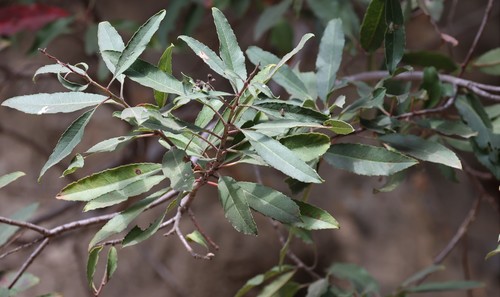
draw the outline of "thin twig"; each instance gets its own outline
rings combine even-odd
[[[37,248],[24,263],[20,269],[19,269],[14,278],[8,287],[8,289],[12,289],[14,285],[15,285],[22,275],[29,267],[36,258],[43,250],[48,244],[49,242],[49,238],[46,238]]]
[[[190,209],[189,208],[188,213],[189,215],[191,220],[196,228],[200,233],[215,250],[219,250],[219,246],[213,241],[211,237],[206,234],[198,223],[195,216],[193,211]]]
[[[27,222],[15,220],[0,216],[0,223],[9,224],[7,225],[15,226],[32,230],[41,234],[45,236],[50,236],[51,234],[50,230],[40,226]]]
[[[0,259],[2,259],[10,255],[20,251],[33,245],[43,240],[44,238],[45,237],[40,237],[36,239],[25,244],[19,246],[4,253],[0,255]]]

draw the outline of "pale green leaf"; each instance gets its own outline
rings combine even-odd
[[[172,54],[174,46],[172,43],[171,45],[166,48],[159,60],[157,67],[162,71],[171,75],[172,75]],[[154,91],[154,96],[157,104],[160,108],[164,106],[166,103],[168,96],[168,94],[162,92],[156,91]]]
[[[180,191],[192,191],[194,183],[195,180],[193,170],[191,166],[191,162],[185,162],[184,159],[188,157],[183,150],[175,149],[173,148],[172,150],[166,153],[163,158],[162,165],[163,174],[170,179],[171,183],[171,187],[175,190]]]
[[[288,265],[282,265],[280,266],[275,266],[270,269],[264,273],[262,274],[257,275],[248,280],[243,287],[238,290],[234,297],[242,297],[252,289],[257,286],[258,286],[262,284],[269,279],[278,275],[284,274],[284,273],[288,272],[293,269],[293,267]]]
[[[198,243],[198,244],[203,246],[208,249],[208,246],[206,241],[202,234],[197,230],[194,231],[190,233],[185,236],[187,240]]]
[[[475,60],[474,64],[473,65],[478,68],[479,68],[479,70],[485,73],[493,75],[500,75],[500,47],[488,51]]]
[[[57,194],[56,198],[65,200],[76,201],[89,201],[109,192],[120,190],[133,183],[139,180],[141,180],[158,172],[161,170],[161,165],[154,163],[136,163],[105,170],[86,177],[68,185]]]
[[[352,283],[356,290],[361,296],[365,296],[370,294],[379,295],[379,285],[375,279],[371,276],[367,270],[363,268],[353,264],[347,263],[337,263],[328,269],[328,273],[333,275],[338,278],[347,280]]]
[[[122,189],[109,192],[89,201],[84,207],[84,211],[88,211],[108,207],[125,201],[129,199],[128,198],[136,196],[144,193],[149,191],[155,186],[166,178],[162,175],[158,176],[149,176],[142,179],[134,182],[126,186]]]
[[[384,176],[390,175],[410,167],[418,163],[415,159],[408,157],[396,152],[390,151],[384,148],[361,144],[354,144],[343,143],[332,145],[323,158],[332,166],[361,175]]]
[[[423,127],[435,130],[445,135],[456,135],[465,138],[469,138],[477,135],[478,133],[474,131],[469,127],[461,121],[457,120],[433,119],[428,118],[426,119],[421,119],[416,121],[417,124]]]
[[[36,114],[40,115],[45,114],[50,114],[62,112],[67,113],[79,110],[88,107],[97,105],[105,101],[108,97],[96,94],[77,92],[61,92],[59,93],[42,93],[31,95],[18,96],[5,100],[1,105],[16,109],[29,114]]]
[[[242,190],[236,181],[230,177],[221,176],[219,179],[218,184],[219,197],[226,217],[236,230],[245,234],[257,235],[257,227],[252,216],[248,203]]]
[[[426,283],[413,287],[407,289],[408,292],[413,293],[441,292],[446,291],[450,291],[467,290],[484,287],[484,284],[479,282],[473,281],[449,281],[447,282],[432,282]]]
[[[195,121],[195,125],[199,126],[200,127],[205,127],[211,122],[215,115],[215,114],[214,110],[219,111],[219,109],[225,104],[220,100],[211,100],[204,104],[204,105],[200,112],[199,112]],[[210,107],[209,107],[205,105],[210,105]]]
[[[271,116],[276,119],[283,119],[299,121],[304,122],[311,122],[322,123],[329,119],[327,115],[315,110],[297,105],[285,101],[275,100],[263,100],[254,104],[252,108],[256,109],[266,114]]]
[[[337,134],[342,135],[346,135],[351,133],[354,132],[354,128],[348,123],[344,121],[340,120],[329,119],[323,123],[326,126],[332,131]]]
[[[125,72],[138,58],[146,48],[154,34],[158,29],[161,22],[165,16],[166,12],[165,10],[161,10],[150,18],[136,31],[127,44],[121,53],[115,66],[114,78],[121,74]]]
[[[44,165],[40,172],[38,180],[40,180],[46,171],[58,163],[71,153],[75,147],[79,144],[83,136],[86,125],[88,124],[95,110],[95,108],[84,113],[71,124],[62,135],[55,147],[47,162]]]
[[[237,75],[237,78],[232,81],[238,91],[242,89],[244,82],[247,78],[247,73],[245,63],[245,58],[239,46],[233,31],[223,13],[217,8],[213,7],[212,12],[220,45],[220,55],[225,65],[225,68],[233,72]]]
[[[264,33],[277,24],[281,19],[290,6],[293,0],[285,0],[277,4],[266,8],[263,12],[259,17],[255,25],[254,32],[254,39],[257,40],[261,38]]]
[[[364,50],[368,52],[373,52],[377,50],[381,45],[384,39],[384,34],[386,30],[385,13],[385,0],[371,0],[366,11],[361,25],[360,34],[360,43]]]
[[[146,198],[135,203],[127,209],[121,212],[110,220],[96,233],[92,239],[89,244],[89,248],[94,246],[99,242],[113,235],[121,232],[125,230],[129,224],[147,208],[152,203],[167,192],[169,190],[161,190],[151,195]]]
[[[280,192],[268,187],[248,182],[238,182],[237,184],[240,188],[249,206],[253,209],[269,217],[281,222],[290,224],[293,223],[300,222],[300,215],[299,208],[293,200]]]
[[[390,146],[403,153],[411,156],[415,158],[430,162],[441,164],[458,169],[462,169],[461,162],[454,152],[444,146],[436,141],[426,140],[414,135],[388,134],[378,137],[381,141],[390,145]]]
[[[94,285],[93,280],[95,273],[97,264],[99,260],[99,255],[103,248],[103,246],[99,246],[101,247],[96,247],[91,250],[88,257],[87,264],[86,272],[87,278],[87,282],[90,288],[95,289]]]
[[[70,164],[66,170],[62,173],[61,177],[63,177],[69,175],[73,173],[78,169],[82,168],[84,165],[84,159],[82,155],[80,154],[76,154],[74,158],[72,160]]]
[[[342,26],[342,21],[339,19],[335,19],[328,22],[319,46],[319,50],[316,62],[316,71],[318,94],[321,100],[322,99],[325,103],[331,91],[332,91],[336,81],[336,75],[341,63],[344,45],[345,41]]]
[[[302,222],[293,223],[292,226],[309,230],[335,229],[339,229],[339,224],[336,219],[327,212],[317,207],[307,203],[297,200],[293,201],[299,206],[300,210],[301,218]]]
[[[19,171],[15,172],[14,172],[1,176],[0,177],[0,188],[2,188],[13,182],[19,178],[26,175],[24,174],[26,173]]]
[[[302,160],[305,162],[309,162],[315,160],[323,155],[329,149],[330,145],[330,139],[327,135],[319,133],[301,133],[287,136],[279,139],[279,142],[288,148]]]
[[[257,297],[270,297],[275,296],[276,293],[291,280],[294,275],[296,271],[295,270],[284,274],[278,277],[272,282],[266,286],[265,286],[261,292]]]
[[[108,21],[98,23],[97,36],[97,40],[100,53],[103,60],[106,66],[111,73],[115,73],[116,68],[114,63],[106,56],[101,54],[105,51],[116,51],[121,53],[124,49],[125,45],[120,35],[116,30]],[[124,82],[124,75],[118,75],[117,80],[122,83]]]
[[[428,276],[429,275],[437,271],[441,271],[445,269],[445,267],[441,265],[432,265],[430,266],[425,268],[421,270],[414,274],[404,281],[401,285],[404,287],[421,280]]]
[[[265,80],[261,82],[266,82],[272,77],[276,74],[276,72],[280,70],[288,61],[289,60],[297,53],[302,49],[305,44],[310,38],[314,37],[314,34],[310,33],[306,33],[308,34],[303,35],[301,39],[295,48],[284,56],[283,57],[276,65],[268,75]]]
[[[111,152],[121,147],[131,140],[135,139],[137,137],[135,136],[118,136],[120,137],[116,137],[102,141],[96,144],[90,148],[84,153],[88,154],[97,153],[107,152]]]
[[[329,284],[329,283],[328,279],[322,278],[310,284],[308,288],[306,297],[320,297],[327,292]]]
[[[39,205],[38,203],[33,203],[21,209],[12,215],[9,219],[20,221],[27,221],[34,214],[37,209]],[[0,223],[0,247],[4,245],[9,239],[13,235],[18,231],[20,227],[3,224]]]
[[[486,255],[485,260],[487,260],[492,257],[496,255],[500,254],[500,244],[499,244],[496,249],[491,251]],[[500,236],[499,234],[498,241],[499,243],[500,241]]]
[[[127,247],[135,245],[149,238],[153,235],[159,230],[160,226],[163,222],[166,213],[164,213],[159,217],[149,226],[145,229],[143,231],[140,227],[136,226],[130,230],[124,238],[122,243],[123,247]]]
[[[106,280],[108,281],[110,280],[117,269],[118,263],[118,256],[117,249],[113,246],[111,246],[108,252],[106,270]]]
[[[35,73],[33,77],[33,81],[35,82],[37,76],[41,74],[45,74],[49,73],[56,74],[60,74],[58,73],[65,74],[71,72],[71,71],[68,67],[58,64],[52,64],[50,65],[45,65],[39,68]],[[86,69],[83,69],[74,65],[70,65],[71,69],[78,73],[79,74],[85,75],[86,73]]]
[[[316,171],[299,158],[291,151],[283,145],[280,142],[260,133],[248,130],[243,130],[244,135],[248,139],[258,155],[262,157],[266,163],[289,176],[298,180],[308,183],[320,183],[323,181]]]
[[[406,177],[406,172],[404,171],[400,171],[387,177],[385,184],[381,187],[376,189],[372,189],[374,194],[382,192],[390,192],[397,188],[405,179]]]
[[[191,37],[182,35],[184,36],[179,36],[179,39],[183,40],[195,53],[197,55],[215,72],[223,77],[227,76],[225,72],[225,65],[221,58],[213,51],[205,45],[197,40]]]

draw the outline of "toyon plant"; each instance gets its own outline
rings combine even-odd
[[[188,253],[199,260],[216,257],[217,245],[197,222],[192,208],[201,187],[217,187],[220,205],[227,220],[239,233],[258,235],[254,213],[265,215],[277,229],[281,223],[289,238],[281,237],[283,245],[276,266],[248,281],[234,296],[244,296],[259,286],[261,296],[297,296],[307,290],[307,296],[381,296],[379,284],[366,270],[353,264],[335,263],[323,275],[306,265],[290,249],[290,241],[295,238],[308,241],[312,230],[337,229],[340,225],[332,215],[308,202],[309,187],[325,182],[318,172],[320,165],[328,165],[360,175],[387,177],[387,183],[375,192],[391,191],[404,180],[409,168],[428,162],[436,164],[449,176],[454,176],[456,170],[468,169],[461,156],[461,152],[472,152],[489,173],[481,173],[491,179],[500,179],[500,135],[497,128],[500,117],[499,104],[484,107],[479,97],[500,102],[499,87],[476,83],[462,78],[476,44],[472,45],[466,61],[459,66],[445,56],[426,52],[405,52],[405,22],[400,2],[396,0],[372,0],[367,8],[360,30],[360,46],[370,55],[383,46],[385,55],[385,70],[365,72],[346,77],[337,77],[346,42],[342,19],[328,20],[320,40],[314,71],[304,72],[287,64],[315,35],[306,33],[293,49],[281,58],[254,45],[243,52],[225,16],[215,7],[212,12],[220,47],[218,53],[192,37],[179,37],[214,73],[205,81],[184,74],[179,79],[172,74],[173,45],[166,48],[156,66],[140,58],[166,16],[165,9],[154,15],[137,30],[126,44],[110,22],[98,23],[97,38],[100,55],[112,76],[106,85],[101,84],[89,76],[87,63],[69,64],[40,49],[54,63],[37,69],[33,79],[42,74],[54,74],[67,92],[24,95],[4,100],[2,106],[37,115],[77,112],[81,113],[64,132],[39,174],[39,178],[73,153],[71,164],[61,175],[68,176],[84,166],[86,158],[95,154],[114,151],[141,138],[155,138],[164,151],[161,163],[131,163],[98,172],[69,184],[57,194],[56,199],[84,202],[84,211],[109,208],[137,196],[145,197],[127,205],[123,210],[47,228],[27,221],[37,208],[33,204],[9,218],[1,217],[0,245],[4,245],[23,228],[39,234],[33,241],[8,251],[0,256],[4,257],[33,245],[38,246],[18,271],[7,274],[0,280],[0,296],[14,296],[37,283],[38,279],[25,271],[52,239],[73,230],[96,225],[101,226],[88,244],[87,280],[94,294],[98,295],[117,269],[119,250],[138,244],[159,232],[166,235],[175,234]],[[99,142],[84,152],[73,154],[95,112],[104,104],[113,105],[116,111],[111,115],[131,125],[129,133]],[[440,264],[464,233],[459,234],[433,265],[406,279],[390,296],[405,296],[415,293],[473,289],[483,285],[475,281],[423,282],[428,275],[443,269]],[[284,174],[291,194],[304,193],[301,199],[293,199],[286,194],[262,184],[259,167],[269,167]],[[153,100],[133,106],[123,93],[124,84],[133,82],[151,89]],[[237,180],[223,169],[241,164],[254,166],[256,174],[256,182]],[[161,213],[145,230],[134,224],[134,220],[150,209],[162,209]],[[187,105],[201,107],[192,121],[182,117],[176,110]],[[348,103],[341,89],[354,85],[360,97]],[[313,282],[301,284],[294,281],[294,275],[302,269],[313,278]],[[21,171],[0,177],[0,189],[23,175]],[[231,90],[216,90],[211,83],[215,78],[228,80]],[[272,80],[290,95],[277,97],[267,85]],[[105,266],[102,279],[96,282],[93,277],[103,254]],[[293,1],[284,1],[270,8],[283,14]],[[363,134],[372,139],[367,145],[345,135]],[[262,18],[258,36],[271,26]],[[191,218],[181,227],[195,231],[186,234],[180,229],[183,216]],[[421,72],[412,68],[429,62]],[[346,280],[345,285],[332,282],[333,278]],[[488,56],[476,63],[489,65]],[[97,93],[85,92],[90,85]],[[195,252],[204,247],[206,252]]]

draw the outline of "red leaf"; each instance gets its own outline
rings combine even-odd
[[[0,35],[12,35],[20,31],[28,29],[31,30],[35,30],[39,29],[48,23],[55,20],[69,15],[68,12],[60,8],[43,4],[39,4],[23,5],[15,4],[5,7],[0,7]]]

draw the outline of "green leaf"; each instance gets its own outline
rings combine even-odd
[[[337,134],[342,135],[346,135],[351,133],[354,132],[354,128],[351,125],[344,121],[340,120],[329,119],[323,123],[330,130]]]
[[[500,75],[500,47],[488,51],[475,60],[476,61],[472,64],[476,67],[480,69],[479,70],[485,73],[493,75]]]
[[[412,293],[440,292],[447,291],[468,290],[482,287],[485,285],[479,282],[473,281],[450,281],[446,282],[431,282],[420,285],[413,287],[407,289],[407,292]]]
[[[478,133],[474,131],[466,125],[461,121],[457,120],[452,120],[434,119],[428,118],[426,119],[422,119],[415,121],[419,126],[431,129],[436,131],[445,135],[454,135],[459,136],[463,138],[469,138],[477,135]]]
[[[316,281],[309,285],[306,297],[321,297],[326,293],[328,289],[329,283],[328,279],[323,278]]]
[[[271,116],[276,119],[283,119],[299,121],[304,122],[311,122],[322,123],[329,119],[329,117],[322,113],[315,110],[297,105],[283,101],[275,100],[265,100],[255,103],[252,108],[256,109],[266,114]]]
[[[69,175],[73,173],[78,169],[82,168],[84,165],[84,159],[82,155],[80,154],[76,154],[74,158],[72,159],[70,164],[66,170],[62,173],[61,177],[63,177]]]
[[[279,266],[275,266],[270,269],[264,273],[262,274],[257,275],[248,280],[242,288],[236,293],[234,297],[242,297],[252,289],[257,286],[258,286],[262,284],[273,277],[286,273],[293,269],[293,267],[288,265],[283,265]]]
[[[403,57],[401,62],[413,66],[430,67],[432,66],[439,70],[442,70],[446,72],[452,72],[459,68],[454,61],[447,55],[442,54],[442,53],[426,51],[416,51],[414,52],[408,52],[404,53]]]
[[[172,54],[174,46],[172,43],[171,45],[166,48],[159,60],[157,67],[162,71],[163,71],[168,74],[172,75]],[[157,104],[160,108],[164,106],[165,105],[168,98],[168,95],[165,93],[157,91],[154,91],[154,96]]]
[[[339,144],[333,144],[324,156],[324,159],[332,166],[361,175],[382,176],[391,175],[417,164],[418,163],[415,159],[408,157],[396,152],[390,151],[384,148],[361,144],[355,144],[341,143]]]
[[[125,72],[138,58],[146,48],[154,34],[158,29],[161,22],[165,16],[166,12],[165,10],[161,10],[150,18],[136,31],[127,44],[121,53],[119,58],[115,66],[116,68],[114,74],[114,78],[121,74]]]
[[[268,187],[248,182],[237,182],[237,186],[239,186],[249,206],[253,209],[267,216],[283,223],[291,224],[292,223],[300,222],[300,213],[299,208],[293,200],[280,192]]]
[[[371,0],[366,11],[361,25],[360,34],[360,41],[362,48],[368,52],[373,52],[377,50],[381,45],[384,39],[384,34],[386,30],[387,26],[385,20],[385,0]]]
[[[34,214],[37,209],[39,205],[38,203],[33,203],[21,209],[12,215],[9,219],[21,221],[26,221]],[[19,227],[3,224],[0,223],[0,247],[4,245],[9,239],[13,235],[19,230]]]
[[[236,230],[245,234],[257,235],[257,227],[253,219],[248,203],[245,198],[245,195],[236,181],[230,177],[221,176],[219,179],[218,184],[219,197],[226,217]]]
[[[110,280],[117,269],[118,263],[118,256],[117,249],[113,246],[111,246],[108,252],[106,270],[106,281]]]
[[[165,212],[160,217],[155,220],[151,225],[144,230],[137,226],[134,227],[124,238],[122,243],[123,247],[127,247],[135,245],[149,238],[157,232],[163,222],[165,216]]]
[[[198,244],[203,246],[208,249],[208,246],[206,241],[202,234],[197,230],[196,230],[185,236],[188,241],[190,241],[198,243]]]
[[[330,139],[327,135],[320,133],[301,133],[299,134],[295,134],[281,138],[279,139],[280,143],[284,145],[305,162],[309,162],[315,160],[323,155],[329,149],[330,145]]]
[[[244,135],[248,139],[258,155],[262,157],[266,163],[289,176],[303,182],[310,183],[320,183],[323,181],[316,171],[313,169],[303,161],[298,158],[295,154],[283,145],[280,142],[260,133],[248,130],[243,130]]]
[[[247,77],[247,73],[245,63],[245,58],[237,42],[235,35],[223,13],[217,8],[213,7],[212,12],[220,45],[220,55],[225,65],[225,68],[236,74],[237,78],[232,80],[232,84],[236,86],[236,90],[241,90]]]
[[[267,77],[272,79],[281,86],[289,93],[293,96],[303,100],[308,99],[312,99],[308,93],[307,88],[298,76],[286,65],[281,65],[279,69],[276,70],[278,66],[274,67],[273,69]],[[268,65],[276,65],[280,63],[279,58],[273,54],[265,51],[255,46],[252,46],[247,49],[246,53],[250,61],[255,65],[260,65],[261,69],[263,69]]]
[[[108,97],[96,94],[77,92],[62,92],[58,93],[43,93],[13,97],[4,101],[1,105],[13,108],[29,114],[36,114],[40,115],[45,114],[52,114],[62,112],[67,113],[79,110],[88,107],[97,105],[105,101]]]
[[[121,232],[126,229],[129,224],[138,216],[152,203],[167,192],[169,190],[161,190],[135,203],[127,209],[123,211],[119,214],[114,217],[110,220],[96,233],[92,239],[89,244],[89,248],[95,246],[97,243],[102,241],[110,236]]]
[[[390,73],[392,74],[403,57],[405,44],[405,37],[404,18],[399,0],[386,0],[385,7],[385,19],[387,27],[385,34],[385,52],[386,66]]]
[[[165,154],[163,158],[162,165],[162,169],[165,176],[169,178],[171,182],[171,186],[174,190],[181,191],[192,191],[194,183],[195,180],[193,170],[191,166],[191,162],[185,162],[184,159],[188,157],[183,150],[175,149],[173,149]]]
[[[25,272],[21,276],[17,281],[15,285],[9,291],[8,289],[6,297],[12,297],[17,295],[31,288],[40,283],[40,279],[36,276],[30,273]],[[0,286],[4,283],[7,284],[11,283],[14,279],[17,273],[10,272],[0,278]],[[0,296],[3,296],[1,290],[2,288],[0,287]]]
[[[138,59],[123,73],[130,79],[142,85],[164,93],[170,93],[180,95],[184,95],[185,93],[182,83],[169,74],[164,72],[153,65],[139,59]],[[119,52],[110,51],[106,51],[100,54],[109,58],[113,62],[117,61],[120,54]]]
[[[278,277],[272,282],[266,286],[265,286],[261,292],[257,297],[270,297],[275,296],[276,293],[291,280],[294,275],[296,271],[294,270],[289,272],[288,272]]]
[[[366,269],[357,266],[353,264],[345,263],[337,263],[328,269],[329,273],[341,279],[345,279],[349,281],[353,284],[355,288],[358,293],[363,296],[372,293],[379,296],[379,286],[375,279],[370,275]]]
[[[496,256],[494,255],[500,254],[500,245],[499,243],[496,249],[490,252],[486,255],[485,260],[487,260],[491,257]],[[500,239],[500,235],[499,234],[498,241],[500,243]]]
[[[373,193],[376,194],[382,192],[390,192],[397,188],[405,179],[406,177],[406,172],[404,171],[400,171],[387,177],[385,184],[381,187],[377,189],[373,189]]]
[[[87,264],[86,275],[87,273],[87,282],[90,288],[91,288],[95,289],[94,285],[93,280],[95,273],[97,264],[99,259],[99,255],[103,248],[101,245],[100,247],[96,247],[92,249],[89,253]]]
[[[215,72],[223,77],[227,77],[225,70],[225,65],[221,58],[213,51],[205,45],[197,40],[191,37],[182,35],[177,38],[182,39],[193,51],[197,55]]]
[[[435,141],[426,140],[414,135],[389,134],[378,137],[381,141],[386,143],[397,150],[412,157],[426,161],[445,165],[453,168],[462,169],[462,166],[460,161],[454,152],[439,143]]]
[[[429,102],[426,102],[426,107],[433,107],[437,105],[441,99],[442,95],[442,85],[439,76],[435,67],[428,67],[424,69],[423,80],[421,87],[422,89],[426,90],[428,97]]]
[[[335,19],[328,22],[320,43],[319,50],[316,63],[318,95],[325,103],[331,91],[332,91],[336,81],[336,75],[341,63],[344,45],[344,35],[342,27],[342,21],[339,19]]]
[[[45,65],[39,68],[35,73],[33,77],[33,82],[36,82],[36,77],[41,74],[53,73],[54,74],[63,74],[70,73],[71,71],[68,67],[58,64],[53,64],[49,65]],[[85,75],[87,69],[83,69],[75,65],[69,65],[71,68],[73,70],[79,74]]]
[[[133,183],[139,180],[141,180],[158,172],[161,170],[161,165],[154,163],[136,163],[105,170],[86,177],[70,184],[63,188],[55,198],[72,201],[89,201],[109,192],[120,190]]]
[[[125,201],[129,199],[128,198],[142,194],[149,191],[155,186],[166,178],[162,175],[158,176],[149,176],[142,179],[129,184],[122,189],[109,192],[89,201],[84,207],[84,211],[88,211],[108,207]]]
[[[13,182],[19,178],[26,175],[24,174],[26,173],[19,171],[15,172],[14,172],[1,176],[0,177],[0,189],[4,187]]]
[[[112,51],[116,51],[120,53],[125,49],[125,45],[121,37],[116,30],[110,23],[106,21],[107,22],[100,22],[98,26],[97,34],[99,50],[101,54],[103,60],[106,66],[110,71],[111,73],[115,73],[116,68],[114,63],[105,55],[102,54],[103,52],[111,50]],[[117,80],[123,84],[124,79],[124,75],[117,75]]]
[[[276,65],[268,75],[262,82],[266,82],[278,72],[288,61],[289,60],[302,49],[305,44],[310,38],[314,37],[314,34],[310,33],[306,33],[308,34],[303,35],[301,39],[295,48],[284,56],[283,57]]]
[[[71,153],[75,147],[79,144],[83,136],[86,125],[88,124],[95,110],[95,108],[84,113],[71,124],[62,135],[49,158],[41,170],[38,179],[39,181],[46,171],[58,163]]]
[[[102,141],[96,144],[87,150],[85,153],[88,154],[107,152],[111,152],[121,147],[131,140],[135,139],[137,137],[135,136],[119,136]]]
[[[205,127],[211,122],[215,115],[215,113],[213,110],[219,111],[220,109],[224,104],[221,100],[211,100],[207,102],[206,102],[200,112],[199,112],[195,121],[195,125],[199,126],[200,127]],[[211,108],[207,106],[208,105],[212,106],[211,107]]]
[[[402,283],[401,286],[405,287],[411,284],[421,280],[428,276],[429,275],[437,271],[440,271],[445,269],[445,267],[441,265],[432,265],[428,267],[427,267],[411,276]]]
[[[264,33],[274,26],[281,20],[283,16],[290,6],[293,0],[285,0],[277,4],[266,8],[263,12],[259,17],[255,25],[254,30],[254,40],[260,39]]]
[[[337,229],[339,228],[339,224],[336,219],[327,212],[317,207],[307,203],[297,200],[293,201],[299,206],[302,222],[292,224],[292,226],[309,230]]]

